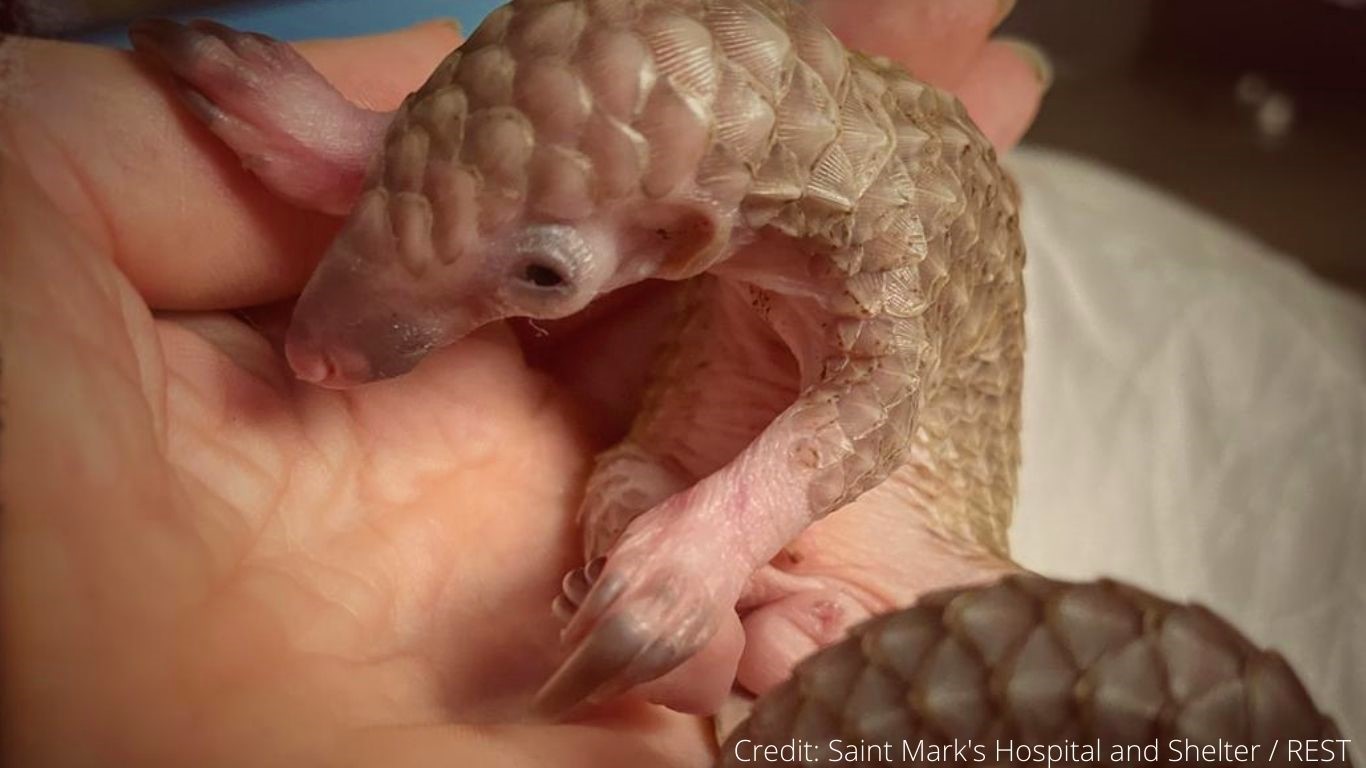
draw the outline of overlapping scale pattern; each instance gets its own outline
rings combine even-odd
[[[929,595],[910,608],[877,617],[854,629],[850,638],[807,659],[789,680],[759,700],[749,719],[737,728],[721,751],[718,766],[739,766],[757,744],[813,743],[806,762],[761,761],[763,765],[866,764],[855,759],[832,763],[831,739],[853,746],[892,742],[893,751],[869,753],[869,766],[953,763],[944,757],[910,760],[917,745],[975,744],[984,751],[967,751],[961,763],[992,766],[1026,764],[1011,747],[1101,743],[1101,752],[1085,762],[1112,765],[1115,746],[1158,744],[1158,751],[1133,764],[1187,764],[1188,746],[1257,747],[1256,764],[1290,765],[1289,740],[1339,739],[1336,724],[1319,710],[1280,655],[1260,649],[1208,610],[1194,605],[1180,605],[1114,582],[1069,583],[1018,575],[992,585],[950,590]],[[1347,758],[1327,762],[1349,766]]]
[[[617,205],[683,197],[712,201],[735,233],[771,228],[801,244],[794,252],[827,287],[828,347],[821,388],[809,397],[814,444],[801,451],[819,464],[810,496],[817,516],[844,505],[908,460],[916,466],[918,501],[948,535],[1004,552],[1018,453],[1018,422],[1023,301],[1022,258],[1013,187],[996,164],[994,153],[953,97],[916,81],[890,62],[847,52],[819,19],[789,0],[517,0],[493,13],[399,110],[364,198],[370,210],[387,215],[397,254],[402,267],[417,276],[442,267],[511,224],[528,220],[579,221]],[[701,253],[688,267],[701,270],[728,253]]]

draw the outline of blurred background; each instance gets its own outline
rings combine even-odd
[[[1001,32],[1036,41],[1050,54],[1056,69],[1056,82],[1027,141],[1095,159],[1156,184],[1245,229],[1336,282],[1366,293],[1366,52],[1366,0],[1020,0]]]
[[[1035,41],[1049,53],[1057,78],[1027,144],[1060,149],[1100,162],[1154,184],[1246,230],[1335,283],[1366,295],[1366,0],[1020,0],[1000,33]],[[455,16],[469,32],[498,0],[299,0],[207,3],[190,0],[0,0],[0,24],[9,29],[124,46],[122,21],[151,13],[182,17],[205,15],[284,38],[361,34],[400,27],[440,16]]]

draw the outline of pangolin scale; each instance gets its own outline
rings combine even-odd
[[[1059,761],[1063,764],[1230,764],[1289,765],[1305,762],[1291,753],[1295,740],[1315,742],[1314,753],[1327,764],[1351,765],[1337,726],[1317,708],[1282,656],[1256,647],[1231,626],[1200,606],[1175,604],[1135,588],[1108,581],[1073,583],[1015,575],[989,586],[947,590],[929,595],[908,609],[879,616],[856,628],[849,639],[807,658],[789,681],[769,692],[723,746],[716,766],[767,765],[929,765],[955,761],[920,746],[973,743],[958,762],[989,766],[1037,763],[1033,747],[1101,744],[1100,754]],[[792,743],[814,745],[804,756],[812,761],[752,760],[755,747]],[[844,748],[884,744],[893,748],[848,760]],[[1115,747],[1149,747],[1126,760],[1113,759]]]

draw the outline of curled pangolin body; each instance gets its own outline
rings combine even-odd
[[[1284,765],[1299,762],[1288,752],[1293,740],[1338,740],[1334,722],[1319,711],[1281,656],[1257,648],[1232,627],[1202,607],[1172,603],[1142,591],[1108,581],[1075,584],[1017,575],[990,586],[934,592],[909,609],[876,617],[852,631],[850,638],[807,659],[789,680],[765,696],[723,747],[718,766],[742,766],[755,745],[809,743],[817,747],[804,755],[820,765],[832,761],[831,739],[846,745],[893,744],[890,756],[874,752],[866,765],[952,763],[952,758],[903,759],[902,745],[972,743],[983,752],[966,751],[966,763],[992,765],[1030,763],[1030,755],[1009,760],[1011,745],[1103,745],[1098,757],[1075,752],[1072,763],[1193,763],[1189,752],[1173,753],[1189,744],[1257,748],[1250,763]],[[1157,744],[1154,753],[1128,761],[1110,759],[1115,746]],[[1341,742],[1330,742],[1336,765],[1350,765]],[[802,765],[811,763],[762,760],[761,765]],[[1226,753],[1217,764],[1240,762]]]
[[[402,263],[415,275],[437,269],[515,221],[577,222],[641,201],[700,204],[723,214],[712,239],[668,271],[676,278],[715,269],[761,233],[779,233],[793,241],[788,269],[819,296],[820,336],[803,349],[803,398],[792,414],[812,436],[797,454],[811,470],[810,513],[818,517],[843,505],[909,463],[918,502],[946,534],[1002,553],[1015,486],[1023,332],[1022,247],[1013,185],[996,164],[993,150],[952,96],[917,81],[892,63],[849,52],[813,14],[789,0],[518,0],[495,11],[399,110],[388,133],[385,153],[359,208],[386,207]],[[771,286],[757,285],[755,309],[768,311]]]
[[[715,236],[659,277],[681,279],[710,270],[752,291],[760,314],[795,284],[823,333],[795,406],[813,439],[789,455],[814,467],[810,513],[822,515],[898,470],[905,501],[940,521],[939,531],[1002,551],[1018,456],[1023,256],[1013,187],[995,163],[994,153],[955,100],[883,62],[847,52],[810,14],[787,0],[519,0],[495,12],[397,112],[351,220],[329,255],[337,274],[368,290],[328,294],[324,279],[315,318],[420,353],[436,342],[399,317],[406,299],[439,297],[431,313],[451,312],[450,289],[479,279],[484,263],[460,257],[517,225],[572,222],[640,203],[707,205],[721,216]],[[747,763],[736,745],[806,743],[818,751],[836,738],[850,744],[923,742],[1141,744],[1173,738],[1263,747],[1262,762],[1287,762],[1270,751],[1279,739],[1334,739],[1336,732],[1279,657],[1260,651],[1211,614],[1108,582],[1074,585],[1018,576],[993,586],[936,593],[906,610],[873,619],[855,630],[852,638],[814,656],[764,699],[724,750],[722,765]],[[144,30],[143,44],[193,82],[232,75],[191,55],[220,47],[162,25]],[[784,263],[752,263],[741,277],[715,268],[767,231],[787,236]],[[680,343],[662,371],[685,370],[702,344]],[[677,398],[648,398],[638,426],[677,406]],[[370,326],[351,317],[377,298],[390,300]],[[371,378],[405,371],[362,363]],[[667,641],[676,623],[652,627]],[[676,578],[666,599],[690,586]],[[238,39],[216,27],[218,43]],[[213,106],[211,126],[228,115]]]
[[[405,267],[415,275],[449,262],[516,220],[575,222],[639,201],[700,201],[725,214],[714,241],[672,269],[680,277],[715,269],[765,229],[792,239],[788,270],[817,287],[826,337],[798,404],[814,437],[805,454],[816,467],[811,493],[814,516],[837,508],[900,469],[910,473],[911,502],[938,520],[941,532],[1003,553],[1018,460],[1024,260],[1014,187],[957,100],[884,61],[848,52],[812,14],[787,0],[518,0],[494,12],[398,111],[369,194],[386,202]],[[1261,652],[1213,615],[1110,583],[1072,585],[1017,577],[987,588],[939,593],[904,611],[876,618],[800,667],[794,678],[768,695],[723,750],[722,765],[743,765],[736,744],[920,742],[1146,744],[1176,739],[1264,746],[1285,738],[1322,739],[1336,735],[1280,657]],[[657,421],[669,398],[647,398],[637,426]]]

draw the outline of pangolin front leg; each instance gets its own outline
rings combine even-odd
[[[703,274],[684,287],[673,330],[662,346],[642,406],[627,438],[598,457],[580,512],[587,565],[566,576],[563,594],[556,600],[556,613],[568,621],[602,573],[603,557],[636,518],[721,468],[737,456],[797,394],[797,365],[791,353],[751,304],[751,290],[735,282]],[[728,631],[694,662],[639,692],[643,695],[682,710],[712,711],[735,679],[741,636],[738,615],[724,616]],[[708,570],[685,588],[707,592],[704,582],[715,574]],[[766,589],[762,598],[775,600],[773,590]],[[665,540],[664,551],[675,546]]]
[[[351,211],[360,193],[367,165],[381,148],[392,114],[367,110],[349,102],[289,44],[257,33],[238,31],[212,21],[200,20],[184,25],[157,19],[139,22],[130,28],[130,40],[139,53],[159,62],[176,77],[176,91],[183,103],[211,130],[239,155],[242,161],[275,195],[301,207],[338,215]]]
[[[585,541],[586,562],[605,554],[635,518],[718,469],[740,452],[796,395],[796,366],[791,354],[750,305],[744,288],[705,274],[687,283],[680,298],[673,331],[658,354],[640,410],[626,439],[597,458],[579,515]]]
[[[675,451],[728,432],[733,445],[685,455],[702,479],[630,522],[603,562],[590,563],[589,572],[566,581],[572,589],[565,602],[575,609],[563,637],[574,648],[565,664],[540,693],[541,706],[552,711],[570,707],[582,700],[604,698],[658,677],[683,663],[705,646],[723,625],[734,628],[736,606],[752,577],[813,521],[884,479],[897,465],[919,402],[917,366],[927,363],[872,331],[842,344],[837,337],[848,330],[838,318],[813,323],[812,304],[784,301],[759,287],[718,280],[718,290],[729,294],[717,313],[735,312],[726,337],[746,338],[743,316],[773,326],[764,337],[786,356],[789,370],[759,402],[790,403],[750,440],[748,431],[704,422],[727,410],[707,407],[706,396],[691,388],[708,377],[682,376],[674,381],[664,402],[647,402],[637,429]],[[710,360],[715,368],[764,370],[743,343],[732,343]],[[730,413],[755,416],[733,386],[707,390],[711,398],[729,398]],[[734,457],[715,468],[706,465],[735,447]]]

